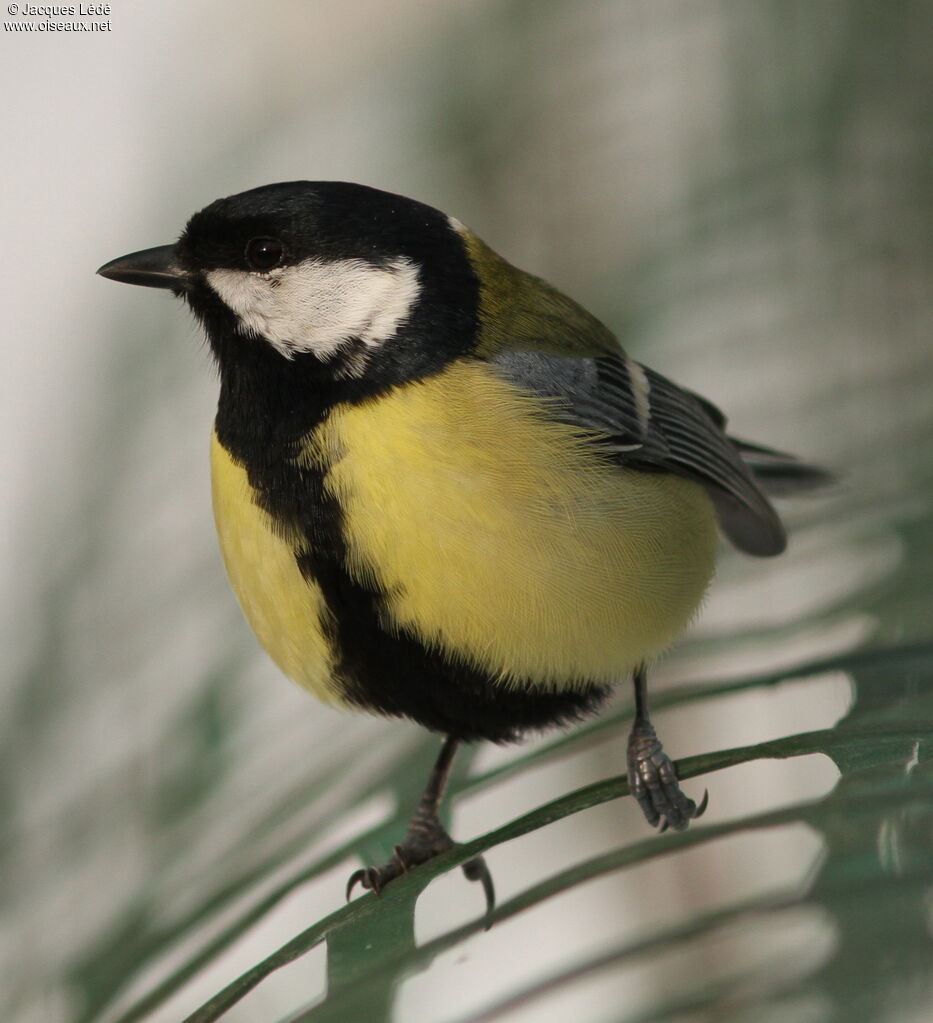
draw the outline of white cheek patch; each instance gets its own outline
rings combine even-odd
[[[210,286],[239,319],[241,331],[263,337],[288,359],[301,352],[312,352],[326,361],[351,339],[358,339],[369,347],[377,347],[394,336],[410,314],[420,292],[417,266],[408,259],[399,257],[381,268],[357,259],[329,261],[313,259],[264,273],[220,269],[207,272],[205,276]]]

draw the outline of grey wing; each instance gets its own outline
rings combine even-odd
[[[555,414],[569,422],[605,436],[607,448],[620,465],[650,472],[669,472],[701,483],[712,499],[721,528],[735,546],[751,554],[763,556],[779,554],[786,546],[786,530],[743,459],[741,442],[734,442],[725,432],[726,419],[714,405],[621,354],[587,358],[567,358],[539,352],[510,350],[497,353],[491,363],[504,378],[520,387],[555,400]],[[744,444],[749,452],[767,453],[792,464],[793,458]]]

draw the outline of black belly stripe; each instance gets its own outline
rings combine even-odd
[[[595,685],[560,692],[498,685],[489,674],[435,649],[429,649],[415,637],[385,621],[383,592],[352,579],[346,570],[346,544],[339,505],[326,489],[322,470],[305,477],[315,522],[305,533],[317,541],[296,556],[302,573],[319,585],[332,616],[334,635],[328,636],[338,654],[337,678],[349,703],[390,716],[408,717],[428,728],[466,740],[485,739],[497,742],[512,741],[524,732],[570,722],[596,710],[608,694],[608,687]]]

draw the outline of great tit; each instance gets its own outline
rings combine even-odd
[[[806,488],[823,480],[822,471],[784,454],[731,438],[715,406],[630,358],[604,324],[548,283],[507,263],[460,222],[420,202],[350,182],[292,182],[268,185],[215,201],[191,217],[178,242],[109,261],[97,272],[113,280],[169,290],[186,301],[205,330],[220,371],[220,395],[211,448],[213,508],[226,570],[248,622],[282,671],[328,703],[411,719],[446,737],[427,788],[390,863],[357,871],[348,884],[375,890],[454,845],[437,814],[458,742],[484,739],[500,743],[595,712],[621,676],[634,679],[635,715],[627,752],[629,786],[651,824],[681,830],[706,807],[685,796],[647,714],[645,663],[674,642],[695,615],[713,574],[718,528],[743,552],[772,556],[785,550],[785,530],[764,493]],[[482,858],[463,867],[493,901],[492,882]]]

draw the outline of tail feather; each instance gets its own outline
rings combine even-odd
[[[802,461],[789,454],[738,439],[732,438],[738,449],[744,462],[752,472],[756,481],[768,496],[782,496],[809,492],[834,482],[835,478],[833,474],[819,466]]]

